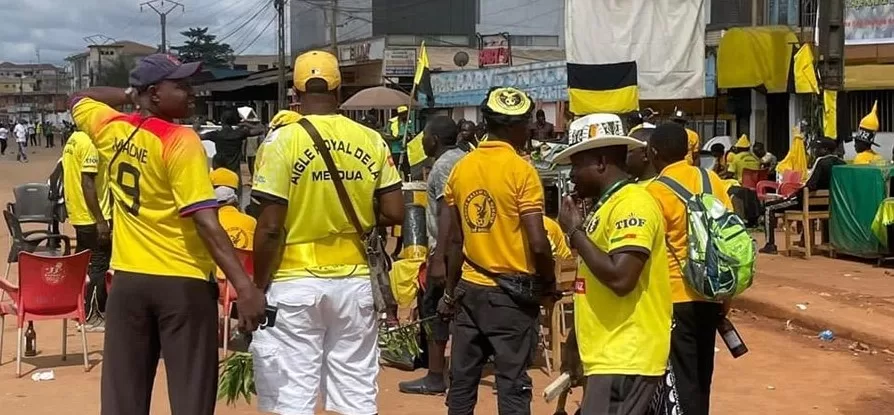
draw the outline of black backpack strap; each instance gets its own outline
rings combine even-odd
[[[712,186],[710,181],[710,177],[706,170],[702,169],[703,168],[698,168],[701,177],[702,189],[702,194],[713,194]]]
[[[693,194],[687,190],[681,185],[676,181],[666,176],[659,176],[656,180],[671,189],[671,190],[685,205],[693,196]]]

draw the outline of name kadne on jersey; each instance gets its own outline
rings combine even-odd
[[[138,146],[131,140],[128,144],[126,139],[116,139],[114,146],[115,152],[121,151],[122,154],[138,160],[142,164],[146,164],[148,157],[148,150],[144,148]],[[119,149],[127,142],[127,148],[122,151]]]
[[[373,180],[378,180],[380,173],[380,169],[374,159],[366,150],[352,143],[338,140],[329,139],[325,139],[324,142],[331,153],[343,153],[352,156],[364,166],[372,177]],[[297,184],[303,174],[314,159],[319,155],[319,151],[315,146],[313,151],[309,148],[305,148],[294,164],[292,170],[291,183]],[[314,166],[312,173],[312,181],[327,181],[332,179],[324,163],[320,163],[319,166]],[[365,178],[363,171],[359,170],[340,170],[339,175],[342,180],[364,180]]]

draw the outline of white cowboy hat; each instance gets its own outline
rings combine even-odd
[[[570,164],[571,156],[580,152],[603,147],[625,145],[629,149],[645,147],[645,143],[641,141],[624,135],[620,117],[614,114],[592,114],[575,120],[569,127],[569,147],[561,151],[551,161],[556,164]]]
[[[632,149],[646,147],[645,143],[639,140],[630,137],[617,135],[606,135],[604,136],[599,136],[587,139],[579,143],[573,145],[567,148],[555,156],[553,163],[561,165],[566,164],[571,164],[571,158],[574,154],[598,148],[613,146],[627,146],[628,151]]]

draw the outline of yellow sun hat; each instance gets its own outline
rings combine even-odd
[[[740,148],[750,148],[751,144],[746,134],[742,134],[739,138],[735,145],[735,147]]]
[[[877,114],[877,101],[875,101],[872,107],[871,112],[862,118],[859,124],[859,128],[869,131],[873,132],[877,132],[879,128],[879,120]]]

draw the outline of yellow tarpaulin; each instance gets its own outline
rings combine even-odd
[[[763,85],[769,93],[786,92],[791,65],[793,50],[799,44],[797,36],[787,26],[765,26],[761,27],[734,28],[726,31],[719,43],[717,59],[717,80],[719,88],[751,88]]]
[[[833,90],[824,90],[823,115],[823,130],[824,136],[828,138],[837,139],[838,135],[837,128],[837,91]]]
[[[803,44],[794,57],[794,65],[793,70],[795,90],[796,93],[806,93],[819,94],[819,89],[814,60],[814,52],[811,44]]]
[[[850,65],[845,67],[845,78],[844,83],[846,90],[850,91],[857,90],[873,90],[894,89],[894,65],[871,64],[873,65]]]

